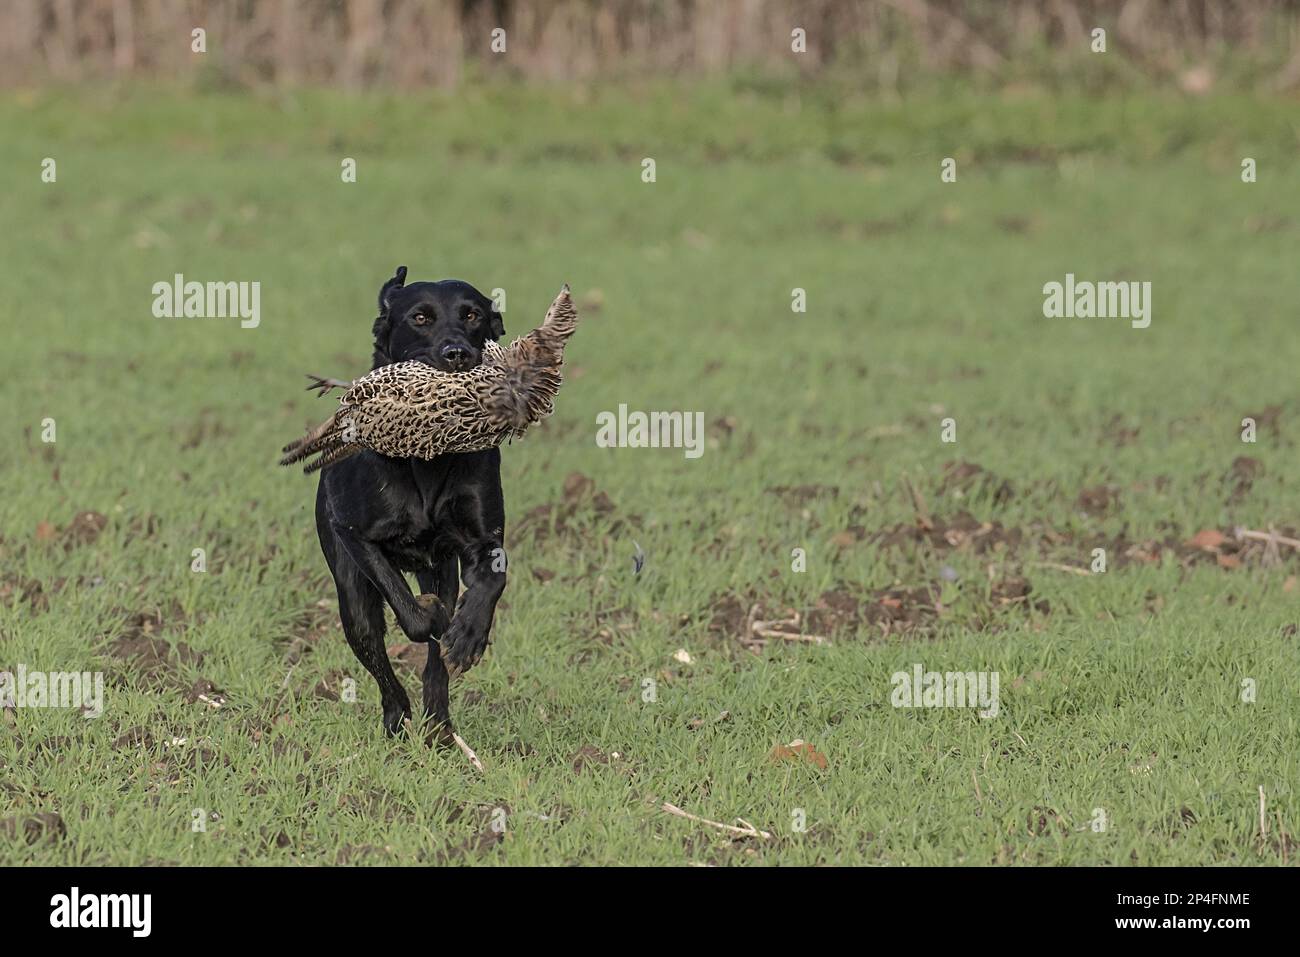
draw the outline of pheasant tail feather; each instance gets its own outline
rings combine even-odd
[[[300,439],[290,443],[281,450],[286,454],[280,459],[280,465],[287,466],[319,454],[319,458],[304,467],[304,472],[308,474],[325,466],[362,450],[362,446],[345,439],[345,429],[339,425],[337,412],[323,423],[310,431]]]
[[[326,466],[347,458],[364,450],[364,446],[354,443],[337,444],[326,450],[316,459],[304,466],[304,474],[310,474]]]

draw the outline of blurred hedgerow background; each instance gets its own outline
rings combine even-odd
[[[0,306],[9,435],[0,473],[0,670],[103,671],[106,712],[0,707],[0,859],[7,863],[1289,864],[1295,861],[1299,514],[1287,481],[1295,469],[1300,3],[1096,2],[230,2],[16,0],[0,9]],[[346,646],[311,518],[315,481],[274,466],[278,448],[329,408],[302,390],[304,372],[353,377],[368,370],[377,288],[402,263],[415,279],[457,278],[506,292],[509,335],[534,327],[561,283],[572,283],[582,317],[554,418],[502,453],[512,574],[486,659],[453,687],[454,720],[487,767],[479,776],[457,755],[382,737],[376,689]],[[1043,285],[1066,278],[1152,283],[1151,323],[1043,317]],[[596,447],[596,414],[629,409],[704,412],[706,451]],[[892,708],[892,674],[924,670],[998,672],[1001,711]],[[153,283],[186,280],[261,283],[260,321],[154,318]],[[423,653],[389,625],[390,655],[414,692]],[[665,802],[717,823],[743,819],[771,836],[742,836],[663,812]]]

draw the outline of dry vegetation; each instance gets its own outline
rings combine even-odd
[[[741,69],[818,72],[841,68],[889,89],[916,75],[970,70],[1010,80],[1020,75],[1027,57],[1047,73],[1066,70],[1087,54],[1090,29],[1102,25],[1130,68],[1157,80],[1179,78],[1193,92],[1216,82],[1215,61],[1231,47],[1236,65],[1246,65],[1249,85],[1280,89],[1300,87],[1300,4],[1293,0],[1191,0],[1163,3],[1146,0],[812,0],[718,0],[704,4],[690,0],[459,0],[285,0],[273,3],[226,0],[9,0],[0,13],[0,83],[19,84],[46,77],[65,82],[112,76],[189,77],[208,71],[214,81],[239,85],[324,83],[348,86],[456,86],[473,70],[544,81],[672,73],[708,74]],[[189,32],[200,25],[208,31],[208,59],[190,53]],[[792,61],[789,32],[798,25],[808,32],[808,53]],[[492,29],[507,29],[509,57],[495,57],[488,47]]]

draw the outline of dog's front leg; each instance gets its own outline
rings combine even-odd
[[[335,522],[333,527],[339,540],[350,556],[380,592],[393,610],[398,625],[412,642],[429,642],[434,634],[443,635],[449,627],[447,611],[440,606],[424,607],[417,601],[404,577],[376,544],[361,537],[353,530]]]
[[[457,605],[450,627],[441,643],[442,656],[453,678],[479,662],[487,647],[496,605],[505,589],[507,580],[505,551],[499,538],[494,537],[467,544],[461,551],[461,570],[466,589]]]

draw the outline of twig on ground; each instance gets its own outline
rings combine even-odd
[[[1090,576],[1092,573],[1090,569],[1080,567],[1061,563],[1047,562],[1034,562],[1034,566],[1062,571],[1084,576]]]
[[[688,820],[703,824],[741,836],[750,837],[758,837],[769,840],[772,836],[769,832],[758,829],[742,819],[738,818],[746,827],[739,827],[709,820],[691,814],[668,802],[664,802],[660,808],[664,811]]]
[[[482,763],[475,753],[458,733],[453,732],[452,736],[454,742],[466,757],[474,768],[481,773],[485,773],[485,769]]]
[[[798,633],[766,628],[756,627],[755,634],[762,638],[774,638],[787,641],[802,642],[824,645],[829,644],[829,639],[823,636]]]
[[[798,612],[794,612],[791,618],[767,621],[756,619],[759,607],[756,603],[750,610],[746,624],[746,635],[761,639],[772,638],[789,641],[804,642],[822,645],[830,644],[829,639],[820,635],[802,633],[798,630],[801,626],[801,617]],[[753,643],[751,637],[746,637],[748,642]]]
[[[1242,528],[1237,528],[1236,533],[1237,537],[1265,542],[1271,544],[1278,544],[1285,545],[1294,549],[1300,549],[1300,540],[1280,535],[1272,531],[1266,532]]]
[[[867,439],[877,439],[887,437],[899,436],[907,434],[907,428],[900,424],[893,424],[875,428],[867,433]]]
[[[903,481],[909,494],[918,522],[923,529],[929,531],[934,527],[923,497],[907,476],[903,476]]]

